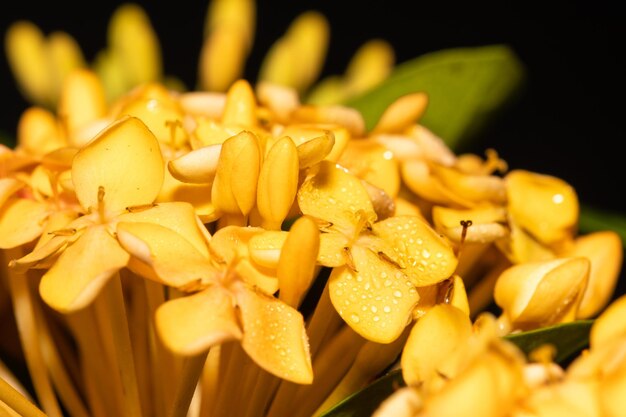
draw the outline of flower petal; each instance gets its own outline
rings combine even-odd
[[[170,229],[186,239],[202,256],[209,257],[207,243],[210,238],[204,225],[199,220],[192,205],[188,203],[180,202],[166,202],[144,209],[139,208],[137,209],[129,208],[129,212],[123,214],[117,217],[119,222],[129,222],[152,223]]]
[[[463,221],[471,221],[471,225],[465,229],[465,242],[473,242],[488,243],[504,237],[508,235],[508,228],[505,226],[507,222],[507,214],[504,207],[487,205],[471,209],[456,209],[440,206],[434,206],[432,210],[433,223],[437,231],[439,231],[455,242],[460,242],[463,235],[464,226],[460,223]]]
[[[252,236],[251,237],[248,243],[250,258],[258,264],[268,268],[277,268],[281,254],[281,251],[289,233],[285,231],[264,231]]]
[[[226,140],[223,145],[211,193],[213,203],[218,210],[225,213],[230,213],[248,215],[256,203],[258,179],[261,165],[262,155],[258,139],[255,134],[249,131],[244,131]]]
[[[609,302],[613,295],[622,266],[623,258],[623,252],[622,241],[616,232],[608,230],[591,233],[577,238],[572,249],[567,252],[567,256],[585,256],[591,261],[591,268],[588,283],[577,314],[577,318],[591,318],[601,311]]]
[[[211,265],[208,257],[199,252],[180,234],[170,229],[157,224],[149,223],[138,223],[120,222],[117,226],[117,234],[120,245],[129,253],[154,269],[158,277],[167,285],[179,288],[200,283],[208,283],[214,277],[217,271]]]
[[[286,304],[270,296],[255,292],[246,288],[241,290],[237,294],[237,301],[240,308],[244,332],[242,342],[242,347],[258,365],[267,371],[279,377],[298,384],[310,384],[313,379],[313,374],[307,335],[305,330],[303,317],[299,312]]]
[[[350,327],[365,338],[380,343],[389,343],[396,339],[402,332],[411,319],[411,312],[419,300],[419,295],[408,277],[399,269],[384,261],[368,249],[354,246],[351,252],[356,272],[346,266],[334,268],[329,279],[329,287],[331,300],[338,313]]]
[[[401,264],[405,267],[404,271],[412,282],[417,286],[431,285],[452,276],[456,268],[458,261],[449,242],[437,233],[429,224],[418,217],[412,216],[395,216],[379,222],[375,223],[373,227],[374,233],[392,245],[401,260]]]
[[[513,170],[505,176],[506,191],[508,199],[508,207],[511,214],[519,225],[530,232],[533,236],[543,243],[548,244],[570,237],[578,223],[579,209],[578,199],[574,189],[564,181],[556,177],[520,170]]]
[[[576,312],[587,284],[591,262],[585,257],[558,258],[550,261],[526,263],[511,266],[499,276],[494,289],[494,298],[497,305],[501,308],[513,327],[528,330],[543,326],[566,322],[574,320]]]
[[[233,299],[229,293],[218,285],[214,285],[196,294],[168,301],[157,308],[155,319],[158,335],[167,347],[174,352],[185,355],[195,355],[207,350],[212,346],[228,341],[241,339],[242,335],[235,314]]]
[[[268,229],[279,230],[295,201],[296,193],[298,188],[299,170],[298,152],[294,143],[289,137],[283,137],[273,144],[265,158],[258,177],[257,200],[257,207],[263,220],[263,226]]]
[[[467,314],[452,306],[444,304],[438,304],[431,308],[419,319],[411,330],[401,356],[401,364],[403,377],[408,385],[417,386],[429,379],[435,374],[441,363],[447,360],[449,355],[472,334],[472,324]]]
[[[376,219],[376,215],[367,191],[359,179],[344,168],[329,161],[323,161],[318,165],[318,169],[313,176],[306,179],[299,189],[297,198],[300,209],[305,214],[329,222],[340,230],[352,231],[358,220],[355,213],[360,211],[366,221],[373,223]]]
[[[104,225],[89,227],[74,243],[67,247],[53,266],[41,279],[39,290],[44,301],[51,307],[60,312],[70,312],[78,310],[90,304],[102,288],[113,275],[127,264],[130,256],[120,247],[118,243],[109,233]]]
[[[3,249],[13,248],[29,242],[40,236],[44,228],[46,218],[50,215],[47,204],[35,200],[15,198],[11,198],[0,207],[0,248]]]
[[[422,92],[417,92],[404,95],[400,97],[388,106],[377,123],[372,132],[377,133],[383,132],[388,133],[399,133],[411,125],[417,123],[426,110],[428,103],[428,95]]]
[[[143,122],[136,118],[127,116],[111,124],[86,146],[78,152],[74,158],[72,169],[72,177],[78,199],[85,209],[98,207],[99,187],[104,187],[104,193],[105,210],[112,212],[122,211],[127,207],[144,205],[152,203],[160,191],[163,181],[165,167],[158,141]]]
[[[168,162],[168,168],[173,177],[181,181],[188,183],[199,184],[212,183],[215,176],[222,147],[220,143],[199,148],[191,151],[175,159]]]

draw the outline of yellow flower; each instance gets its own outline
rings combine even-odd
[[[155,137],[140,120],[132,117],[125,117],[109,126],[74,156],[71,171],[76,196],[85,214],[56,231],[51,231],[52,237],[31,253],[11,262],[12,267],[20,268],[53,266],[43,275],[40,286],[40,293],[45,302],[58,311],[67,312],[82,308],[93,300],[107,281],[129,262],[129,254],[123,250],[116,239],[115,226],[118,221],[131,221],[167,223],[188,235],[200,232],[190,232],[198,226],[192,208],[187,209],[180,203],[153,205],[163,180],[164,163]]]
[[[318,220],[321,231],[319,261],[322,265],[334,267],[329,280],[329,289],[332,302],[342,318],[358,333],[367,339],[387,344],[397,338],[411,319],[411,313],[420,299],[415,286],[425,286],[437,283],[451,276],[456,266],[457,261],[450,245],[418,217],[405,216],[391,217],[376,223],[377,217],[367,192],[360,180],[340,166],[324,160],[298,190],[298,202],[301,212]]]
[[[298,383],[306,384],[312,381],[312,369],[303,317],[298,311],[271,295],[277,289],[276,285],[268,291],[262,291],[265,268],[254,261],[249,248],[251,238],[265,231],[259,228],[228,226],[217,231],[203,251],[198,250],[172,231],[156,224],[136,223],[119,223],[118,230],[122,244],[132,254],[155,271],[156,275],[167,284],[192,292],[188,295],[167,301],[159,307],[156,313],[156,325],[160,336],[168,348],[181,355],[195,355],[227,341],[240,340],[242,347],[257,364],[274,375]],[[170,242],[168,246],[157,244],[165,241]],[[161,237],[152,243],[152,236]]]

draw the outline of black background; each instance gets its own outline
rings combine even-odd
[[[290,22],[302,11],[312,9],[322,12],[331,22],[331,40],[323,74],[342,73],[354,51],[365,41],[375,37],[386,39],[395,47],[397,63],[444,48],[505,43],[512,47],[526,67],[528,79],[521,98],[466,150],[482,154],[487,147],[494,147],[512,168],[522,168],[557,176],[574,186],[581,201],[594,207],[626,213],[623,142],[625,121],[626,67],[624,62],[626,31],[625,14],[607,2],[547,2],[534,8],[527,3],[502,2],[498,4],[471,3],[462,7],[450,2],[402,2],[398,1],[352,2],[336,1],[262,1],[257,4],[257,23],[255,43],[246,68],[246,77],[253,81],[260,61],[271,45],[287,28]],[[106,28],[109,18],[121,1],[69,3],[64,1],[50,2],[12,1],[10,10],[2,10],[0,28],[3,37],[9,23],[19,18],[31,20],[48,33],[54,30],[65,30],[78,40],[88,61],[106,44]],[[197,59],[200,49],[207,2],[179,0],[175,2],[139,1],[150,17],[162,46],[165,72],[181,78],[189,88],[195,87]],[[28,106],[17,90],[3,54],[0,59],[0,131],[14,135],[18,116]]]

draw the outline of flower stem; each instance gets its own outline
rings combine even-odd
[[[23,417],[48,417],[44,413],[2,378],[0,378],[0,403],[4,403],[19,415]],[[0,404],[0,410],[2,407]],[[10,415],[12,414],[8,413],[6,414]]]
[[[8,268],[9,287],[13,303],[14,313],[21,343],[27,365],[37,397],[43,409],[52,417],[61,417],[62,413],[48,374],[46,365],[42,355],[38,329],[33,310],[33,301],[30,293],[27,274],[17,273],[13,268]],[[16,259],[21,257],[21,247],[5,251],[7,259]]]
[[[186,358],[183,363],[181,379],[178,385],[172,406],[168,415],[170,417],[185,417],[188,411],[197,385],[203,370],[204,365],[207,357],[208,351]]]
[[[128,417],[141,417],[142,413],[130,335],[124,302],[124,297],[121,282],[119,275],[115,275],[103,289],[101,293],[103,305],[97,310],[103,320],[99,321],[104,333],[112,342],[114,359],[117,365],[114,369],[120,377],[122,387],[124,415]]]

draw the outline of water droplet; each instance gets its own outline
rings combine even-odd
[[[422,257],[426,259],[428,259],[431,255],[429,251],[425,249],[423,249],[422,252]]]
[[[366,282],[364,286],[364,289],[367,290],[365,291],[370,290],[371,286],[370,282]]]
[[[380,319],[380,317],[378,316],[374,316],[373,319],[374,322],[378,322]]]
[[[387,274],[384,270],[382,273],[381,271],[380,277],[383,279],[387,278]]]
[[[351,320],[355,323],[359,323],[360,319],[360,317],[356,314],[352,314],[351,316]]]
[[[376,313],[378,310],[376,306],[371,306],[371,311],[374,313]]]
[[[419,237],[416,241],[416,242],[418,245],[422,245],[423,244],[423,240],[420,238]]]
[[[392,281],[388,279],[386,281],[385,279],[384,286],[386,287],[390,287],[392,285]]]
[[[389,306],[384,306],[383,311],[386,313],[390,313],[391,309]]]
[[[395,296],[393,297],[401,298],[402,296],[402,292],[400,290],[396,290],[397,291],[394,291],[393,295]]]
[[[341,290],[336,290],[335,293],[337,296],[341,296],[343,295],[343,291]]]

